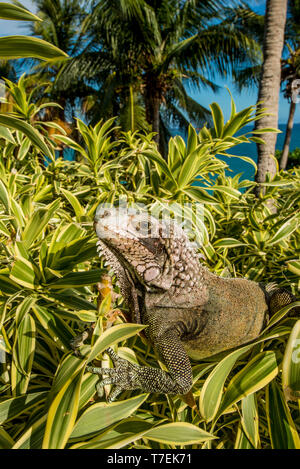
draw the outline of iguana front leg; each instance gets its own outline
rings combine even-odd
[[[107,349],[115,367],[114,369],[107,369],[90,366],[86,370],[96,374],[109,376],[97,384],[97,389],[98,395],[103,396],[102,390],[104,385],[109,384],[115,384],[116,388],[109,400],[111,401],[123,390],[130,390],[139,389],[145,392],[151,392],[178,395],[176,394],[185,394],[191,389],[192,383],[192,371],[189,359],[180,340],[179,331],[174,327],[169,329],[156,338],[155,348],[170,372],[166,372],[158,368],[139,366],[131,363],[115,354],[111,349]]]

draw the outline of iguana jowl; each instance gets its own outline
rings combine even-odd
[[[142,214],[138,215],[118,214],[118,225],[115,211],[110,212],[99,207],[95,219],[95,229],[99,239],[98,244],[99,253],[104,256],[118,278],[122,294],[132,314],[132,321],[148,325],[144,332],[169,372],[151,367],[140,367],[120,358],[111,349],[107,350],[114,363],[114,369],[105,369],[89,366],[88,371],[108,376],[99,383],[98,388],[99,392],[107,384],[115,384],[116,388],[110,397],[111,401],[123,390],[133,389],[170,394],[186,394],[192,387],[192,372],[189,356],[194,359],[201,359],[238,346],[254,339],[259,335],[267,315],[273,314],[279,309],[295,300],[292,294],[283,289],[274,288],[268,289],[255,282],[242,278],[222,278],[212,273],[200,263],[198,255],[184,231],[174,223],[167,223]]]

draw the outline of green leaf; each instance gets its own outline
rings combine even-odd
[[[94,434],[123,419],[127,418],[137,410],[147,398],[149,394],[142,394],[132,398],[118,402],[108,404],[103,402],[95,404],[89,407],[78,420],[70,437],[72,439],[76,439],[85,438]]]
[[[195,425],[185,422],[175,422],[162,425],[156,427],[147,432],[144,436],[148,439],[164,444],[177,445],[187,445],[196,444],[200,443],[204,441],[208,441],[216,438],[215,436],[207,432],[201,428]]]
[[[278,367],[275,353],[272,351],[267,351],[258,354],[238,373],[233,377],[228,386],[215,419],[217,420],[225,411],[243,398],[267,385],[278,373]]]
[[[267,389],[266,398],[266,408],[270,438],[273,449],[300,449],[300,440],[289,410],[282,393],[275,381],[270,383]]]
[[[16,442],[13,449],[41,449],[45,428],[47,418],[47,414],[45,414],[33,423],[21,436]]]
[[[291,260],[287,262],[287,266],[288,270],[292,272],[298,276],[300,277],[300,260],[296,260],[295,258],[295,260]]]
[[[215,102],[210,105],[210,108],[212,112],[212,116],[217,137],[222,137],[224,126],[224,119],[222,111],[219,105]]]
[[[18,284],[30,289],[35,290],[38,285],[38,280],[36,277],[34,266],[31,262],[24,258],[19,257],[14,264],[10,274],[10,278]]]
[[[6,212],[10,213],[9,212],[11,203],[10,196],[9,194],[6,186],[2,180],[0,180],[0,200],[3,204],[5,206]]]
[[[187,187],[183,192],[193,199],[201,203],[207,203],[212,205],[219,204],[219,201],[215,198],[207,193],[206,191],[199,187]]]
[[[288,341],[286,347],[282,364],[282,384],[284,393],[287,400],[296,400],[300,399],[300,319],[295,324],[293,328]]]
[[[0,403],[0,424],[10,421],[22,414],[29,411],[31,408],[42,404],[45,400],[47,396],[48,392],[40,392],[28,393],[24,395],[7,399]]]
[[[15,442],[14,441],[6,431],[1,427],[0,428],[0,449],[10,449],[14,446]]]
[[[242,127],[245,122],[249,117],[251,113],[251,107],[249,107],[235,114],[235,105],[234,108],[232,108],[230,120],[227,122],[224,128],[223,134],[223,138],[230,136],[232,136]],[[230,102],[233,103],[233,101]]]
[[[97,311],[97,307],[94,304],[80,296],[75,293],[75,291],[69,292],[71,291],[66,291],[62,293],[53,293],[52,290],[50,296],[54,299],[65,305],[78,311],[93,311],[93,312]],[[49,288],[51,287],[50,285]]]
[[[3,275],[0,275],[0,291],[1,291],[8,294],[13,294],[20,290],[20,288],[18,284],[13,281],[8,277]]]
[[[0,114],[0,125],[18,130],[25,134],[31,141],[35,145],[51,160],[53,160],[53,155],[49,148],[45,143],[42,136],[36,129],[26,122],[12,116],[4,114]],[[0,49],[1,47],[1,39],[4,38],[0,38]]]
[[[94,270],[88,271],[72,272],[53,282],[47,286],[52,289],[57,289],[78,287],[96,284],[100,281],[101,277],[106,271],[105,269],[96,269]]]
[[[222,360],[219,363],[210,374],[203,385],[201,392],[199,405],[201,416],[208,422],[213,420],[218,411],[219,406],[222,398],[224,384],[226,379],[236,362],[251,346],[246,346],[231,353]]]
[[[150,422],[134,417],[126,419],[122,419],[121,423],[118,423],[112,426],[109,431],[104,431],[87,442],[84,441],[73,445],[70,449],[119,449],[139,439],[143,438],[147,431],[155,426]]]
[[[213,243],[214,248],[221,248],[219,247],[226,248],[232,248],[242,246],[247,246],[247,244],[237,240],[233,238],[225,238],[217,240],[214,244]]]
[[[16,145],[16,142],[10,130],[3,126],[0,126],[0,138],[3,138],[8,141],[15,145]]]
[[[80,371],[84,368],[85,362],[82,358],[76,357],[74,354],[65,356],[59,365],[57,369],[51,389],[47,399],[47,408],[53,403],[54,399],[57,395],[63,388],[67,389],[67,383],[69,383],[72,377],[77,376]]]
[[[54,214],[57,210],[60,204],[60,200],[56,200],[49,205],[44,208],[41,208],[34,212],[33,216],[28,221],[22,234],[22,238],[26,247],[29,248],[38,238],[48,224],[50,220]]]
[[[64,448],[73,429],[77,414],[79,403],[80,390],[83,372],[83,370],[76,375],[72,375],[62,388],[53,401],[49,409],[44,437],[42,447],[44,449],[62,449]]]
[[[72,331],[62,319],[48,309],[44,307],[37,305],[32,305],[32,309],[37,319],[43,328],[49,335],[55,345],[63,351],[70,349],[69,343],[72,338]]]
[[[29,384],[35,349],[36,337],[35,339],[36,330],[35,323],[30,314],[26,314],[21,321],[18,327],[15,344],[13,350],[13,356],[14,360],[11,373],[12,379],[12,390],[13,394],[17,395],[26,393]]]
[[[34,37],[20,36],[15,35],[13,36],[8,36],[0,37],[0,58],[3,59],[9,59],[9,60],[21,58],[31,57],[46,60],[60,59],[68,57],[66,53],[59,49],[55,46],[43,40]]]
[[[288,305],[276,312],[271,318],[265,329],[265,331],[281,320],[291,309],[295,308],[300,307],[300,300],[299,300]]]
[[[297,219],[293,219],[291,220],[287,220],[272,237],[268,241],[268,245],[271,246],[278,243],[287,238],[296,230],[299,224],[298,220]]]
[[[112,327],[106,330],[97,340],[93,346],[87,360],[89,362],[96,358],[98,354],[102,353],[104,351],[115,343],[124,340],[136,334],[142,330],[147,326],[144,325],[127,323],[125,324],[120,324]]]
[[[231,198],[238,200],[241,196],[241,192],[231,187],[219,185],[217,186],[211,186],[206,189],[213,190],[215,190],[214,191],[223,193],[227,195]]]
[[[242,416],[241,421],[242,427],[247,437],[251,443],[254,448],[258,448],[259,442],[259,427],[258,412],[256,398],[256,394],[252,393],[242,399]]]
[[[85,215],[85,211],[83,207],[81,205],[79,201],[76,196],[73,195],[72,192],[69,191],[61,188],[61,191],[68,201],[73,208],[76,216],[77,221],[80,221],[82,217],[86,216]]]
[[[6,20],[14,20],[35,21],[42,21],[40,18],[29,11],[28,10],[17,5],[12,5],[11,3],[3,2],[1,3],[0,4],[0,18]]]
[[[234,444],[234,449],[253,449],[253,447],[250,442],[242,428],[241,424],[239,424],[238,427],[236,435],[235,446]]]
[[[143,153],[148,159],[156,163],[161,169],[166,176],[176,185],[176,181],[174,179],[173,175],[164,159],[160,156],[160,154],[153,152],[155,151],[148,150],[144,150]]]

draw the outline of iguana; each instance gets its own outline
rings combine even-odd
[[[268,315],[273,315],[276,311],[296,300],[289,291],[273,286],[267,287],[244,278],[222,278],[211,272],[200,263],[198,254],[183,229],[174,223],[162,221],[144,214],[118,214],[118,224],[116,224],[116,213],[99,207],[96,212],[94,225],[99,241],[97,242],[99,254],[104,256],[118,278],[121,292],[132,315],[132,321],[146,325],[145,334],[169,372],[156,368],[135,365],[121,358],[110,349],[106,350],[114,363],[114,369],[105,369],[92,366],[86,367],[89,372],[108,376],[97,385],[100,392],[107,383],[117,385],[109,400],[113,400],[123,390],[141,389],[146,392],[155,392],[175,395],[188,393],[192,385],[192,370],[189,357],[198,360],[238,346],[256,338],[261,331]]]

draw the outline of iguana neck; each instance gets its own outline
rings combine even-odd
[[[100,240],[98,240],[97,245],[97,249],[99,256],[103,256],[107,263],[111,268],[116,276],[119,284],[121,293],[130,311],[132,318],[135,322],[139,323],[141,322],[138,301],[138,296],[139,294],[136,283],[132,278],[129,272],[124,268],[116,255]]]

